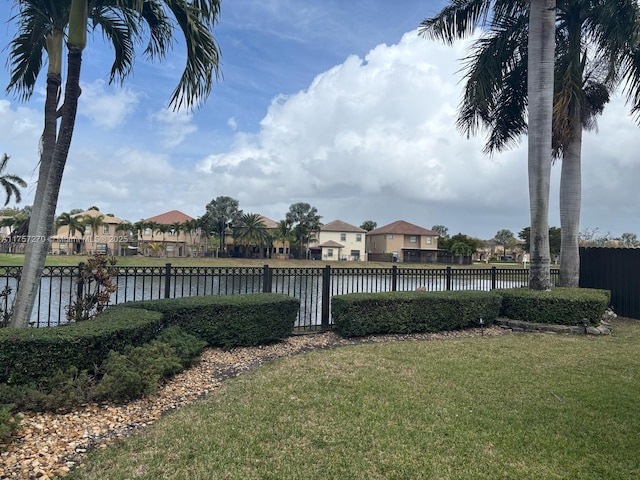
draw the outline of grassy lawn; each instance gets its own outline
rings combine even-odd
[[[352,267],[373,268],[377,267],[390,268],[393,264],[386,262],[359,262],[345,261],[335,262],[291,260],[255,259],[225,258],[211,258],[201,257],[197,258],[175,257],[158,257],[131,256],[127,257],[117,257],[119,266],[164,266],[167,262],[175,266],[261,266],[268,264],[272,267],[322,267],[327,264],[337,267]],[[76,265],[80,262],[86,262],[87,257],[80,255],[48,255],[45,265],[54,266],[65,266]],[[451,265],[452,268],[489,268],[493,266],[500,268],[523,268],[521,263],[498,263],[492,264],[478,263],[473,265]],[[11,254],[0,254],[0,266],[18,266],[23,265],[25,255]],[[395,264],[396,266],[407,268],[446,268],[448,265],[438,264],[404,264]]]
[[[76,479],[407,479],[640,479],[640,321],[617,320],[611,337],[558,336],[541,334],[480,337],[439,342],[410,342],[353,346],[280,359],[230,381],[208,399],[164,417],[149,429],[88,457],[83,468],[71,476]]]

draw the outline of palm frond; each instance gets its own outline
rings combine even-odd
[[[488,15],[491,9],[491,0],[452,0],[451,4],[445,7],[434,17],[424,19],[419,26],[419,34],[428,38],[440,40],[451,45],[455,40],[471,36],[476,28],[486,24]]]

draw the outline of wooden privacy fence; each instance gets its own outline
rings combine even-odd
[[[598,288],[611,290],[611,305],[616,314],[625,317],[640,319],[640,248],[618,248],[580,247],[580,275],[579,286],[585,288]]]

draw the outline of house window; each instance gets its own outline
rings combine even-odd
[[[431,243],[432,245],[432,237],[428,236],[426,238],[426,244],[430,245]]]
[[[174,246],[172,245],[167,245],[166,248],[166,252],[168,253],[172,253],[174,250]]]
[[[340,241],[346,241],[346,233],[341,233],[340,236]]]
[[[331,249],[327,249],[327,257],[333,257],[333,249],[329,248]]]
[[[144,235],[151,235],[151,229],[149,228],[145,228],[144,233]]]
[[[109,234],[109,226],[108,224],[103,226],[103,234]]]
[[[393,234],[389,234],[387,238],[389,239],[393,239],[394,238]]]
[[[354,260],[359,260],[360,258],[360,250],[351,250],[350,255]]]
[[[106,254],[108,250],[107,248],[107,244],[103,243],[100,243],[96,245],[96,253],[101,254]]]
[[[417,237],[415,236],[410,236],[409,239],[410,243],[417,243]]]
[[[357,242],[361,242],[362,240],[362,234],[358,234],[360,233],[356,234],[356,240]]]
[[[281,254],[285,253],[284,252],[284,247],[279,247],[278,249],[278,253]]]

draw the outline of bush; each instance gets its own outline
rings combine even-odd
[[[12,384],[26,384],[35,383],[54,376],[58,370],[65,371],[74,366],[80,371],[85,370],[91,371],[105,359],[111,350],[122,352],[127,345],[140,345],[154,339],[164,326],[162,315],[157,312],[115,306],[108,309],[97,318],[81,322],[64,325],[57,327],[16,329],[8,328],[0,329],[0,381]]]
[[[208,345],[229,348],[240,346],[252,346],[275,342],[287,337],[292,333],[300,306],[300,300],[283,294],[258,293],[223,296],[218,295],[190,297],[175,299],[165,299],[127,303],[128,307],[151,310],[162,312],[167,324],[180,326],[184,331],[206,341]]]
[[[206,342],[198,339],[194,336],[185,332],[179,326],[171,326],[162,331],[158,337],[158,340],[171,346],[175,351],[182,365],[186,367],[190,366],[197,361],[199,357],[206,345]]]
[[[500,316],[516,320],[538,323],[565,325],[580,325],[583,319],[587,319],[590,324],[598,325],[604,313],[610,302],[610,292],[606,290],[579,288],[554,288],[549,291],[537,291],[522,288],[499,290],[503,297],[502,307],[500,312]]]
[[[175,350],[165,343],[155,341],[145,346],[127,348],[123,354],[112,351],[101,367],[102,379],[92,392],[93,397],[98,400],[119,402],[123,402],[156,392],[161,379],[167,378],[182,368]]]
[[[409,333],[434,332],[464,328],[476,325],[481,317],[487,326],[496,319],[500,310],[501,295],[495,292],[475,291],[456,291],[454,292],[409,292],[363,293],[335,296],[332,300],[332,314],[335,331],[345,337],[350,337],[384,333]]]
[[[21,420],[18,416],[12,413],[14,406],[9,404],[0,404],[0,443],[8,439],[15,430],[20,426]]]

